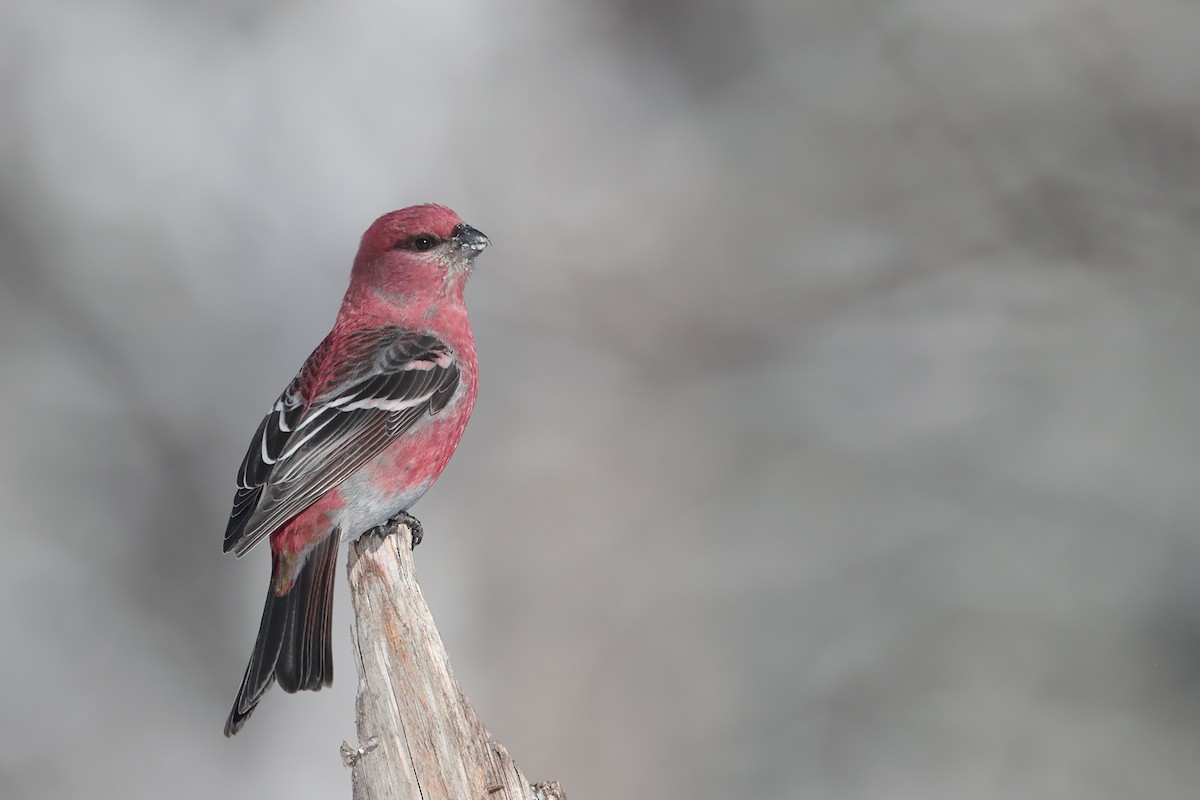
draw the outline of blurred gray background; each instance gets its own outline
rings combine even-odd
[[[220,733],[256,633],[269,568],[265,551],[238,562],[219,551],[237,467],[259,418],[333,321],[360,232],[381,212],[424,200],[446,202],[493,239],[469,290],[481,364],[481,400],[455,462],[416,511],[428,534],[417,555],[422,582],[467,695],[531,779],[559,778],[573,798],[1105,798],[1193,796],[1200,781],[1200,425],[1200,5],[1186,0],[829,0],[397,3],[8,1],[0,6],[0,416],[4,559],[0,559],[0,793],[6,798],[349,797],[336,746],[354,734],[348,598],[342,585],[336,607],[337,686],[315,695],[270,694],[243,733],[229,742]]]

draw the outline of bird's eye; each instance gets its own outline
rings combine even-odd
[[[437,245],[439,241],[437,237],[430,234],[421,234],[414,237],[411,241],[411,248],[417,251],[428,251]]]

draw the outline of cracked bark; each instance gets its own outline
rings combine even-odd
[[[453,675],[448,657],[416,579],[411,550],[411,530],[395,519],[350,543],[347,568],[355,614],[353,636],[359,683],[356,712],[359,747],[343,746],[343,757],[352,768],[353,800],[566,800],[557,783],[531,785],[519,771],[503,746],[494,741],[475,713]]]

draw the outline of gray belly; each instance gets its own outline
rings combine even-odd
[[[371,528],[381,525],[400,512],[408,510],[427,491],[429,483],[422,485],[417,490],[380,497],[378,493],[366,488],[359,473],[348,478],[341,486],[344,503],[334,516],[335,523],[341,531],[341,538],[343,542],[356,538]]]

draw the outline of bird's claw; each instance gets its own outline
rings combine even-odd
[[[401,512],[392,518],[392,523],[396,524],[403,525],[409,529],[412,541],[411,548],[413,549],[423,541],[423,527],[419,520],[406,512]]]

